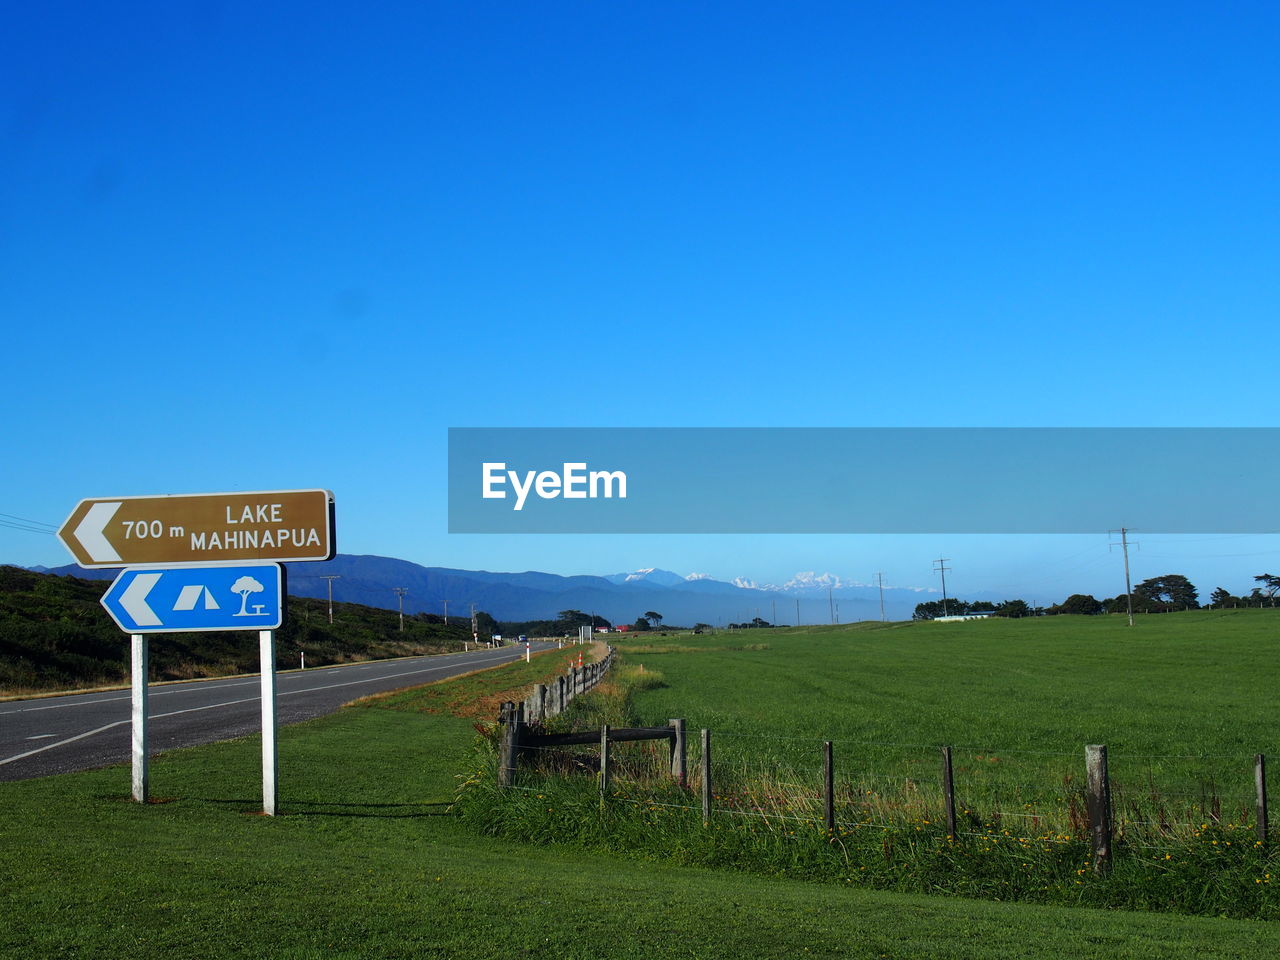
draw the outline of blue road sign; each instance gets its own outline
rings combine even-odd
[[[175,566],[170,568],[140,567],[125,568],[102,598],[102,605],[122,629],[129,633],[146,633],[275,629],[282,623],[284,591],[282,566],[275,563]]]

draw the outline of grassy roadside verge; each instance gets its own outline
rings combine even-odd
[[[584,648],[572,646],[535,653],[529,661],[520,660],[497,669],[482,669],[443,681],[409,689],[375,694],[356,701],[348,706],[446,715],[490,722],[497,717],[501,703],[506,700],[520,700],[534,684],[551,682],[556,676],[564,674],[577,660]]]
[[[257,743],[250,739],[167,754],[154,763],[156,793],[168,801],[143,808],[125,801],[129,771],[121,767],[1,786],[6,813],[0,832],[1,957],[511,957],[957,957],[1261,957],[1275,953],[1276,928],[1251,922],[1044,908],[847,890],[658,864],[626,863],[576,850],[489,840],[466,830],[444,811],[475,739],[469,723],[453,717],[372,708],[353,710],[281,731],[283,817],[256,817]]]
[[[480,837],[446,813],[461,771],[473,763],[474,733],[468,720],[370,705],[281,730],[282,817],[257,817],[258,747],[254,738],[166,754],[153,762],[154,792],[164,801],[143,808],[127,802],[128,770],[123,767],[1,785],[0,852],[0,957],[471,957],[550,956],[571,958],[756,957],[980,958],[1053,957],[1271,956],[1278,945],[1276,927],[1250,922],[1021,906],[853,890],[652,863],[624,862],[576,849],[509,842]]]

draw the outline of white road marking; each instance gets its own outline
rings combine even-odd
[[[361,684],[406,676],[447,670],[454,666],[491,661],[502,662],[497,657],[486,657],[478,660],[455,661],[450,664],[338,683],[280,692],[279,697]],[[131,722],[127,719],[122,720],[0,760],[1,766],[57,747],[72,743]],[[259,701],[259,696],[211,704],[160,714],[153,714],[150,719],[154,720],[228,706]],[[93,701],[99,703],[109,701]],[[116,699],[131,699],[124,697]]]
[[[0,766],[53,748],[74,742],[122,725],[129,724],[130,720],[126,719],[109,724],[52,744],[48,744],[23,753],[0,760]]]
[[[56,734],[44,734],[40,735],[35,735],[24,738],[29,741],[32,740],[46,739],[51,738],[56,736]]]
[[[83,695],[72,694],[59,698],[60,702],[38,706],[29,706],[6,710],[0,709],[0,716],[29,712],[34,712],[126,701],[131,699],[127,692],[122,695],[92,699],[72,699]],[[255,677],[250,679],[225,681],[210,680],[153,689],[149,695],[155,697],[249,685],[257,686],[261,681]],[[325,672],[355,669],[372,669],[380,664],[361,664],[331,668]],[[301,673],[278,673],[278,680],[282,683],[291,682],[296,677],[302,677]],[[451,661],[452,664],[463,663],[484,663],[485,659],[477,660]]]

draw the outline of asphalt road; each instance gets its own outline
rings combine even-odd
[[[127,762],[130,757],[130,691],[120,690],[0,703],[0,781],[19,780]],[[425,683],[520,659],[524,648],[506,647],[466,653],[371,662],[277,674],[277,715],[279,724],[296,723],[338,710],[341,705],[365,695]],[[151,753],[234,738],[260,731],[259,677],[252,676],[152,686],[149,693]],[[548,648],[549,644],[534,644],[535,650]]]

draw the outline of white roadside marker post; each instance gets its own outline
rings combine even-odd
[[[146,803],[149,795],[148,706],[148,689],[149,669],[148,642],[145,634],[131,634],[132,741],[132,795],[134,800],[140,803]]]
[[[276,737],[275,630],[264,630],[259,632],[260,648],[262,730],[263,798],[263,812],[270,817],[277,814],[277,791],[278,763]]]

